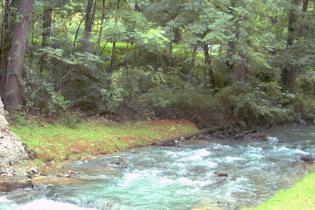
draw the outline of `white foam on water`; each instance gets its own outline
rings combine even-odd
[[[198,150],[193,152],[189,155],[190,154],[186,154],[189,156],[184,158],[181,160],[188,161],[199,161],[203,160],[203,159],[211,154],[208,150],[204,149],[200,149]]]
[[[244,160],[243,158],[231,156],[226,156],[228,157],[223,158],[223,162],[230,163],[237,161]]]
[[[215,144],[213,147],[213,149],[221,149],[228,150],[232,149],[232,147],[228,145],[219,144]]]
[[[185,177],[180,177],[177,181],[182,185],[191,186],[195,185],[195,182],[190,179],[189,179]]]
[[[209,168],[215,168],[219,165],[218,164],[212,161],[208,160],[207,160],[203,162],[203,165],[207,166]]]
[[[296,149],[295,148],[294,153],[304,155],[310,155],[310,153],[302,150],[300,149]]]
[[[268,138],[267,136],[267,141],[270,143],[275,143],[279,142],[279,138],[277,137],[273,137],[269,136]]]

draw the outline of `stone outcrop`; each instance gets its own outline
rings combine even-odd
[[[27,154],[24,147],[21,142],[16,135],[11,132],[8,127],[8,123],[5,117],[6,115],[2,101],[0,100],[0,166],[4,167],[8,165],[12,165],[22,160],[27,158]]]

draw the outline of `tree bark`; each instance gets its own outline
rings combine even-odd
[[[50,44],[51,31],[52,21],[52,15],[53,9],[48,6],[45,6],[43,14],[43,26],[42,43],[42,47],[44,48],[49,46]]]
[[[15,25],[12,42],[12,46],[11,48],[10,55],[8,63],[6,79],[5,88],[5,107],[10,113],[14,112],[18,109],[21,104],[22,98],[21,84],[21,80],[24,62],[24,58],[27,38],[31,16],[32,8],[32,0],[21,0],[19,4],[18,10],[20,15],[20,20]]]
[[[43,13],[43,24],[42,41],[42,48],[45,48],[50,46],[51,29],[52,23],[52,15],[53,9],[51,8],[47,5],[45,5]],[[45,62],[45,57],[43,54],[41,57],[41,62],[40,71],[42,72],[44,68]]]
[[[110,71],[113,72],[113,69],[116,64],[116,44],[115,40],[112,44],[112,48],[111,59],[110,67]]]
[[[191,86],[192,84],[193,73],[195,69],[195,64],[197,53],[197,46],[196,46],[193,48],[191,61],[189,70],[188,75],[188,82]]]
[[[206,77],[209,82],[209,84],[213,87],[215,87],[215,82],[212,68],[211,67],[212,62],[209,52],[209,48],[207,43],[205,43],[204,46],[203,50],[204,50],[205,67],[205,73]]]
[[[287,47],[287,51],[292,46],[297,37],[298,28],[297,25],[297,8],[299,0],[290,0],[291,2],[291,8],[289,9],[288,16],[288,26]],[[290,91],[294,88],[296,75],[296,66],[290,62],[283,68],[281,76],[282,84],[283,88]]]
[[[76,44],[78,37],[80,29],[82,24],[85,19],[86,18],[82,18],[77,28],[74,40],[73,45],[74,48],[76,45]]]
[[[169,64],[168,68],[170,72],[172,66],[173,60],[173,41],[171,40],[169,44],[169,50],[168,61],[168,66]]]
[[[112,44],[112,48],[111,59],[110,68],[110,72],[113,72],[113,70],[116,64],[116,41],[113,41]],[[119,10],[120,8],[121,0],[117,0],[116,9]],[[116,19],[115,17],[115,21],[117,21]]]
[[[141,12],[141,9],[139,5],[138,0],[135,0],[135,4],[134,9],[136,12]]]
[[[88,51],[90,46],[90,38],[92,30],[94,15],[94,13],[96,1],[95,2],[92,0],[88,0],[86,9],[85,22],[84,36],[82,42],[82,50],[84,51]]]
[[[246,62],[244,58],[242,58],[235,64],[234,69],[234,73],[235,81],[239,82],[243,82],[245,80],[246,68]]]
[[[102,11],[101,22],[99,34],[98,38],[97,43],[100,49],[101,49],[100,43],[101,43],[102,36],[103,32],[103,26],[105,18],[105,4],[106,0],[103,0],[102,3]]]
[[[9,54],[11,46],[12,34],[12,24],[15,20],[15,13],[11,10],[13,6],[16,6],[15,3],[10,0],[5,0],[4,5],[4,10],[2,26],[1,31],[1,62],[0,77],[1,95],[4,99],[5,85],[6,75],[6,71],[7,67]]]
[[[308,28],[307,29],[307,24],[305,24],[307,12],[308,12],[309,0],[303,0],[302,9],[302,20],[301,25],[299,29],[299,37],[300,37],[304,36],[307,32]]]

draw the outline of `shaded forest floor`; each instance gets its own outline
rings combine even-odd
[[[91,119],[77,124],[73,129],[59,124],[54,124],[43,122],[30,122],[25,125],[17,125],[12,127],[12,131],[19,136],[30,152],[35,160],[41,162],[51,161],[58,162],[66,160],[72,160],[88,158],[99,155],[112,153],[126,150],[131,148],[151,145],[164,139],[173,138],[177,138],[198,131],[197,127],[193,124],[184,120],[161,120],[132,123],[117,123],[105,120],[97,119]]]

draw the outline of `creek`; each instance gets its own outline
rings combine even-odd
[[[116,210],[187,210],[197,208],[239,209],[243,207],[258,205],[268,199],[279,189],[288,187],[304,176],[308,171],[308,165],[300,160],[301,155],[315,154],[315,127],[288,127],[273,130],[268,133],[268,141],[240,141],[216,139],[210,140],[199,139],[186,142],[181,144],[177,147],[150,147],[131,150],[127,152],[100,157],[94,160],[77,161],[64,165],[67,169],[76,171],[76,178],[81,182],[58,186],[44,186],[31,190],[20,190],[6,194],[0,194],[0,210],[54,210],[58,209],[77,210],[85,209]],[[225,173],[229,176],[218,176],[214,173]]]

